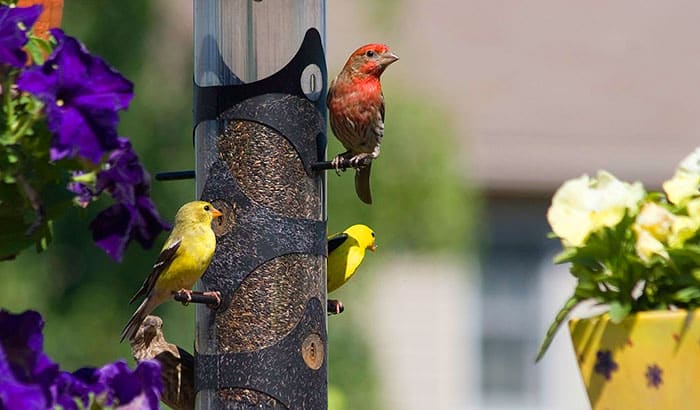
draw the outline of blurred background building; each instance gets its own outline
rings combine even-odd
[[[545,238],[549,229],[545,216],[552,193],[566,179],[605,168],[624,180],[640,180],[654,189],[673,174],[676,164],[697,145],[700,126],[700,95],[696,88],[700,56],[700,47],[695,40],[700,6],[689,1],[640,3],[632,1],[594,2],[539,0],[525,2],[482,0],[394,1],[364,7],[328,2],[328,52],[331,69],[356,44],[382,39],[403,58],[385,73],[386,82],[424,97],[431,110],[444,110],[454,128],[452,159],[459,164],[460,175],[477,194],[476,221],[469,237],[476,258],[463,258],[459,276],[430,257],[422,264],[391,261],[389,267],[372,274],[382,277],[373,289],[375,298],[388,293],[405,308],[405,318],[381,314],[377,343],[385,352],[398,343],[403,363],[413,363],[413,371],[397,365],[399,352],[384,353],[389,360],[376,363],[389,367],[381,372],[391,409],[445,408],[522,409],[589,409],[566,329],[561,330],[546,357],[536,366],[532,360],[548,324],[574,287],[565,266],[554,267],[551,261],[560,244]],[[404,137],[393,132],[392,89],[387,89],[387,140]],[[425,140],[436,141],[445,135],[421,135]],[[443,343],[457,338],[462,343]]]
[[[559,244],[547,238],[546,210],[554,190],[566,179],[605,168],[623,180],[640,180],[653,189],[672,174],[677,163],[698,144],[696,135],[700,126],[700,98],[695,79],[700,71],[699,4],[691,1],[657,2],[617,1],[388,0],[343,2],[327,1],[327,55],[330,76],[336,74],[352,49],[369,42],[386,42],[402,59],[384,74],[387,116],[384,146],[373,172],[374,205],[368,208],[354,197],[351,174],[328,178],[329,231],[337,231],[360,221],[377,231],[379,251],[368,256],[357,277],[338,293],[348,310],[329,320],[329,378],[332,409],[589,409],[566,330],[561,330],[544,359],[535,366],[533,357],[548,325],[573,288],[566,267],[551,264]],[[129,112],[122,115],[121,133],[130,137],[150,171],[193,168],[191,125],[192,56],[192,0],[65,1],[64,28],[134,81],[136,96]],[[132,311],[125,304],[140,283],[158,250],[129,249],[123,264],[117,266],[91,244],[86,226],[94,214],[75,210],[69,219],[56,224],[56,242],[41,256],[27,250],[16,262],[1,264],[3,306],[17,312],[29,308],[40,310],[46,318],[46,343],[49,354],[69,369],[129,356],[128,346],[117,344],[119,330]],[[166,319],[165,333],[174,342],[191,349],[194,311],[170,303],[157,311]],[[193,198],[194,188],[190,182],[155,183],[152,191],[162,213],[171,219],[179,204]],[[327,156],[340,152],[340,145],[331,138]]]

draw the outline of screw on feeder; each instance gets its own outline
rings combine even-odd
[[[311,333],[306,337],[302,343],[301,350],[302,356],[304,361],[308,367],[314,370],[320,369],[323,363],[324,357],[324,345],[320,336],[315,333]]]
[[[316,101],[320,98],[323,88],[321,83],[323,79],[320,67],[315,64],[310,64],[304,68],[301,75],[300,82],[302,90],[307,98],[312,101]]]

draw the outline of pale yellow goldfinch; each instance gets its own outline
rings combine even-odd
[[[337,233],[328,237],[327,293],[330,293],[342,286],[352,277],[363,260],[367,248],[371,251],[376,251],[375,234],[367,225],[357,224],[348,228],[341,233]],[[329,310],[333,309],[337,311],[329,313],[339,313],[342,309],[342,305],[339,301],[329,300]]]
[[[129,303],[133,303],[139,296],[146,296],[121,333],[121,342],[127,337],[132,340],[144,319],[158,306],[170,298],[178,291],[188,292],[203,274],[211,261],[216,245],[216,239],[211,227],[212,220],[223,214],[206,201],[193,201],[182,206],[176,214],[174,227],[163,247],[157,260],[148,276],[139,290],[132,298]]]

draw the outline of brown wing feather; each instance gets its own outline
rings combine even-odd
[[[181,244],[182,240],[178,239],[170,246],[162,250],[150,273],[145,280],[141,287],[128,303],[132,304],[138,297],[147,295],[153,288],[157,280],[162,273],[164,271],[170,266]]]

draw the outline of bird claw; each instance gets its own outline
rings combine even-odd
[[[344,311],[344,307],[342,302],[340,300],[336,300],[328,299],[327,302],[327,312],[329,316],[332,315],[336,315],[341,313]]]
[[[331,164],[335,170],[336,175],[340,175],[341,169],[344,173],[346,171],[346,167],[344,163],[345,163],[346,159],[343,154],[338,155],[332,159]]]
[[[370,164],[372,158],[370,154],[363,153],[354,156],[348,160],[351,167],[356,168],[361,168],[365,167]]]
[[[372,153],[361,153],[353,156],[348,152],[336,155],[331,161],[331,164],[336,173],[336,175],[340,175],[340,171],[345,172],[349,168],[357,168],[355,169],[363,168],[369,165],[374,157]]]
[[[186,300],[181,302],[184,306],[188,306],[190,302],[192,299],[192,295],[193,291],[189,289],[184,289],[184,288],[174,293],[178,295],[184,295]]]
[[[207,307],[214,310],[218,308],[220,306],[221,302],[221,293],[218,291],[209,291],[201,293],[204,296],[208,296],[216,298],[216,302],[207,304]]]

